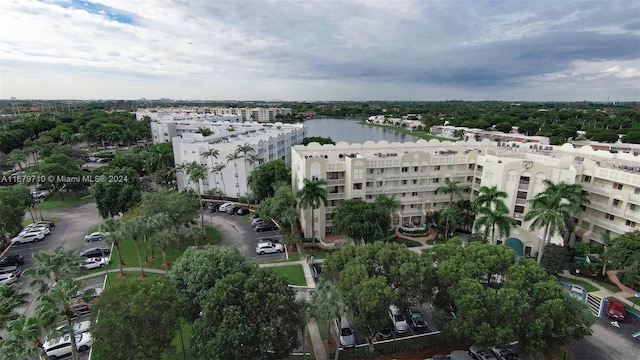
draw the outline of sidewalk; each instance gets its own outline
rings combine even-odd
[[[595,287],[599,288],[600,290],[593,292],[595,294],[604,298],[615,297],[627,305],[628,307],[633,308],[635,307],[633,303],[626,298],[631,297],[635,294],[634,290],[627,287],[619,283],[619,281],[615,275],[618,271],[607,271],[610,280],[623,290],[614,293],[588,278],[573,275],[566,269],[561,275],[570,279],[574,279],[582,281],[590,284]]]

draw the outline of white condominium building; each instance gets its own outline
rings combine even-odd
[[[289,165],[291,161],[291,149],[293,145],[300,144],[306,135],[306,129],[303,124],[289,124],[275,123],[271,124],[245,123],[238,124],[228,122],[215,124],[214,135],[204,136],[199,133],[186,133],[172,138],[175,164],[179,164],[195,162],[208,166],[208,176],[202,183],[201,191],[205,193],[210,190],[218,189],[229,197],[238,197],[248,195],[247,178],[256,166],[264,162],[279,159],[283,160]],[[197,191],[199,185],[190,181],[180,171],[177,175],[178,187],[180,191],[188,189]],[[229,161],[227,157],[237,151],[238,147],[248,145],[254,150],[241,158]],[[219,152],[218,158],[206,158],[202,154],[213,148]],[[220,170],[212,172],[215,167]]]
[[[152,140],[154,144],[169,142],[176,136],[181,136],[184,134],[190,134],[207,130],[214,134],[226,131],[230,127],[236,127],[243,122],[239,115],[223,115],[204,118],[192,118],[189,120],[175,120],[171,119],[157,120],[152,120],[150,124]]]
[[[234,121],[231,119],[239,119],[238,122],[248,122],[252,121],[263,122],[274,122],[277,120],[276,116],[291,114],[291,108],[269,107],[258,107],[252,108],[244,107],[240,108],[216,107],[182,107],[176,108],[170,107],[168,108],[161,108],[139,109],[136,112],[136,119],[141,121],[145,116],[153,120],[182,121],[190,121],[202,119],[209,119],[227,121]]]
[[[548,137],[540,136],[527,136],[516,132],[508,133],[497,131],[491,131],[480,129],[445,125],[443,126],[432,126],[430,129],[430,135],[445,137],[454,139],[458,137],[458,134],[462,134],[467,139],[473,139],[479,141],[486,139],[497,141],[505,141],[528,142],[537,143],[545,145],[549,145],[550,142]]]
[[[640,160],[637,152],[625,153],[621,152],[597,151],[588,146],[576,148],[569,144],[555,146],[515,142],[501,143],[489,141],[446,142],[419,140],[413,143],[366,142],[362,144],[338,143],[334,145],[320,145],[316,143],[295,146],[292,151],[292,185],[295,193],[303,187],[303,179],[323,179],[327,182],[328,206],[320,206],[315,212],[315,219],[311,219],[311,209],[301,209],[301,224],[306,237],[311,237],[311,221],[315,222],[316,239],[324,240],[332,231],[331,220],[336,207],[345,199],[361,198],[367,201],[374,201],[377,194],[395,195],[402,205],[394,216],[394,225],[407,226],[425,224],[430,213],[448,207],[449,194],[435,193],[447,178],[467,186],[463,199],[474,200],[481,186],[495,186],[509,194],[505,202],[517,224],[506,241],[522,255],[532,255],[537,252],[538,240],[544,229],[530,231],[530,222],[524,222],[524,216],[530,208],[529,200],[545,189],[543,180],[547,179],[554,182],[579,183],[589,193],[590,203],[582,207],[582,212],[576,215],[577,228],[568,240],[602,244],[604,235],[615,237],[635,229],[640,219]],[[552,242],[561,244],[564,240],[557,235]]]

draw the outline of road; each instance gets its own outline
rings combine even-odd
[[[640,339],[635,339],[630,336],[631,332],[640,331],[640,319],[633,316],[629,315],[625,321],[619,323],[620,329],[611,325],[611,319],[605,317],[597,320],[595,325],[592,328],[593,332],[592,336],[575,342],[572,347],[576,359],[595,360],[636,360],[640,359]]]

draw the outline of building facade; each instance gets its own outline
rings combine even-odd
[[[169,121],[190,121],[212,119],[215,121],[233,121],[232,119],[240,118],[239,122],[275,122],[277,119],[277,115],[284,115],[291,114],[291,108],[271,107],[257,107],[253,108],[245,107],[180,107],[176,108],[170,107],[165,108],[158,108],[138,109],[136,112],[136,119],[140,120],[148,116],[152,121],[156,120]]]
[[[640,219],[640,163],[637,152],[621,152],[597,151],[588,146],[576,148],[569,144],[554,146],[531,143],[482,141],[448,142],[419,140],[413,143],[366,142],[362,144],[349,144],[342,142],[335,145],[321,145],[314,143],[307,146],[295,146],[292,151],[292,181],[294,193],[301,189],[305,178],[327,180],[328,206],[322,206],[315,211],[315,219],[311,219],[311,209],[301,209],[301,224],[306,237],[310,237],[311,221],[315,221],[316,238],[323,240],[332,232],[331,219],[336,208],[342,200],[359,198],[372,202],[378,194],[395,195],[402,205],[394,216],[394,226],[427,226],[432,212],[448,207],[449,195],[435,192],[449,179],[467,187],[462,199],[474,200],[481,186],[495,186],[509,194],[505,202],[518,226],[512,230],[509,239],[499,239],[519,243],[523,255],[535,255],[543,229],[530,230],[531,223],[523,220],[530,207],[530,200],[545,189],[544,179],[554,182],[578,183],[589,193],[590,203],[582,206],[582,212],[576,215],[577,229],[567,240],[601,244],[606,236],[614,237],[635,229]],[[565,241],[559,235],[551,240],[557,244]]]
[[[226,197],[240,197],[249,195],[247,179],[254,168],[264,162],[279,159],[284,160],[287,164],[291,163],[291,147],[301,143],[306,134],[306,128],[301,124],[287,124],[277,123],[271,124],[222,122],[214,124],[214,135],[204,136],[199,133],[185,133],[172,138],[175,164],[181,164],[195,162],[208,166],[207,177],[201,184],[202,193],[216,189],[220,190]],[[191,182],[184,173],[180,172],[176,175],[179,191],[188,190],[198,191],[198,184]],[[253,151],[238,159],[229,159],[230,155],[237,151],[239,146],[250,146]],[[219,153],[217,158],[207,158],[202,155],[211,149],[216,149]],[[212,172],[215,167],[220,170]]]
[[[512,133],[505,133],[498,131],[492,131],[474,128],[460,127],[446,125],[442,126],[432,126],[430,129],[430,135],[454,139],[459,138],[459,134],[463,134],[464,139],[472,139],[479,141],[486,139],[497,141],[505,141],[528,142],[536,143],[544,145],[548,145],[550,143],[548,137],[540,136],[528,136],[518,133],[516,127]]]

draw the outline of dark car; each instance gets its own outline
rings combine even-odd
[[[8,266],[19,266],[24,264],[24,257],[21,255],[9,255],[0,259],[0,268]]]
[[[218,203],[216,204],[210,204],[207,206],[207,210],[214,212],[217,212],[219,208],[222,204]]]
[[[415,329],[418,330],[426,330],[427,328],[427,324],[424,316],[417,307],[409,307],[407,310],[407,317],[411,326]]]
[[[311,267],[313,277],[315,281],[319,281],[323,268],[321,264],[314,263]]]
[[[250,213],[250,211],[249,209],[245,207],[241,207],[241,208],[237,210],[236,214],[241,215],[245,215]]]
[[[389,321],[378,333],[378,337],[382,340],[386,340],[391,338],[393,335],[393,324]]]
[[[71,310],[77,313],[87,313],[91,311],[91,305],[87,303],[83,302],[80,302],[72,304],[71,303],[70,308]]]
[[[232,206],[227,210],[227,214],[232,215],[236,213],[241,207],[239,206]]]
[[[91,248],[80,253],[80,256],[89,258],[98,257],[102,257],[106,255],[110,254],[110,249],[106,248]]]
[[[272,231],[280,229],[274,224],[272,223],[263,224],[265,223],[258,225],[255,227],[255,231],[258,232]]]
[[[605,310],[607,316],[615,320],[620,321],[624,321],[626,314],[625,306],[622,302],[618,300],[613,298],[608,298]]]

